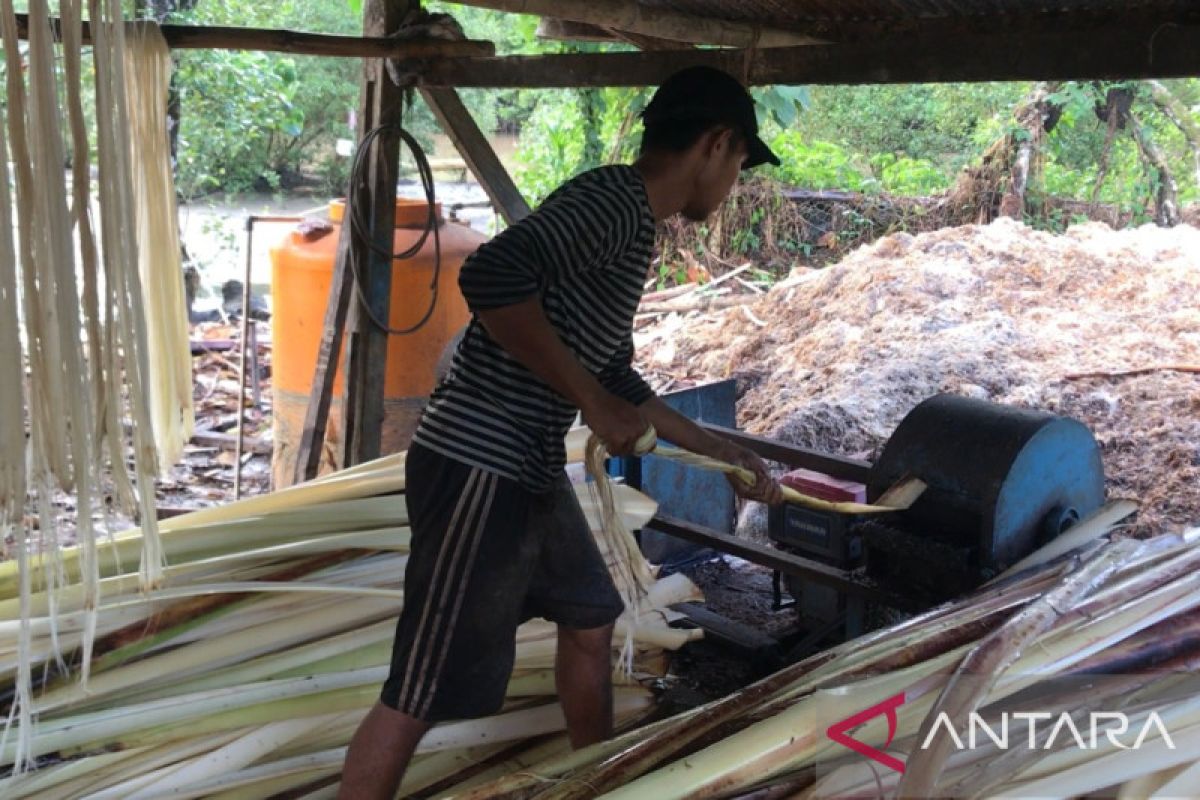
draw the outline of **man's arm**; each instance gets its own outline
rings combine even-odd
[[[742,467],[754,473],[756,477],[754,486],[748,486],[734,476],[729,476],[730,483],[738,494],[746,499],[775,505],[784,502],[779,484],[771,477],[763,460],[751,451],[707,431],[688,418],[673,409],[656,396],[639,407],[648,422],[654,426],[659,436],[686,450]]]
[[[572,351],[565,345],[545,315],[539,297],[534,296],[514,304],[476,311],[477,316],[492,338],[523,366],[580,409],[585,421],[613,455],[630,455],[649,423],[638,408],[608,391],[579,361]]]

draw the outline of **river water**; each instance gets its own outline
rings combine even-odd
[[[221,302],[220,286],[230,279],[242,280],[245,270],[246,225],[249,215],[326,216],[327,201],[307,194],[302,196],[272,195],[245,195],[230,200],[211,198],[180,206],[179,215],[182,240],[193,265],[200,271],[203,288],[195,304],[196,311],[218,307]],[[487,196],[479,185],[473,182],[440,181],[435,184],[436,200],[442,204],[446,216],[464,223],[488,235],[493,234],[500,222],[491,207],[455,209],[455,205],[487,203]],[[269,301],[271,272],[270,251],[294,228],[295,223],[257,222],[254,229],[251,283],[254,292]],[[398,196],[423,199],[423,190],[414,181],[400,183]]]

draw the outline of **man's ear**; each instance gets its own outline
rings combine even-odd
[[[708,135],[711,137],[708,148],[709,155],[714,155],[729,149],[733,146],[733,140],[734,132],[732,128],[721,126],[711,130]]]
[[[723,126],[714,126],[705,132],[697,141],[695,147],[698,154],[704,161],[709,162],[717,160],[731,145],[730,138],[733,130]]]

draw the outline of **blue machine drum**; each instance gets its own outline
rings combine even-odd
[[[1005,569],[1099,508],[1105,499],[1105,479],[1099,447],[1089,429],[1074,419],[952,395],[938,395],[920,404],[900,423],[872,470],[868,489],[872,500],[903,477],[916,476],[930,487],[895,523],[916,534],[933,536],[975,548],[978,569],[991,573]]]

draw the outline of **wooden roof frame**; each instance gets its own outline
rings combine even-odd
[[[422,76],[423,85],[497,88],[542,87],[654,86],[678,69],[697,64],[716,66],[742,78],[749,85],[794,84],[881,84],[1037,80],[1084,80],[1188,77],[1200,75],[1200,23],[1166,24],[1145,22],[1077,31],[1051,32],[1009,32],[947,37],[939,34],[887,39],[864,43],[815,45],[760,49],[697,49],[481,58],[443,58],[428,62]]]
[[[409,11],[419,8],[420,0],[365,0],[364,37],[231,28],[163,26],[163,35],[174,48],[240,49],[365,58],[359,117],[366,125],[399,125],[403,114],[402,93],[385,75],[383,59],[403,59],[417,75],[421,92],[482,185],[511,223],[530,210],[455,91],[458,87],[529,88],[657,85],[676,70],[699,63],[719,67],[751,84],[872,84],[1009,80],[1169,78],[1200,75],[1200,4],[1180,3],[1146,12],[1027,14],[881,21],[826,20],[800,32],[656,9],[632,0],[459,0],[469,5],[538,14],[545,19],[567,21],[558,30],[631,43],[640,49],[632,52],[496,57],[493,43],[392,38]],[[398,145],[390,134],[372,157],[366,186],[354,187],[354,196],[368,207],[369,231],[365,238],[343,225],[316,375],[301,442],[296,477],[301,480],[314,476],[328,417],[333,375],[347,327],[351,340],[346,411],[344,464],[357,463],[378,456],[383,422],[383,386],[387,333],[367,324],[363,313],[350,314],[353,279],[348,264],[359,264],[365,298],[377,318],[388,319],[391,261],[379,254],[391,241]],[[990,24],[1003,16],[1003,26]]]

